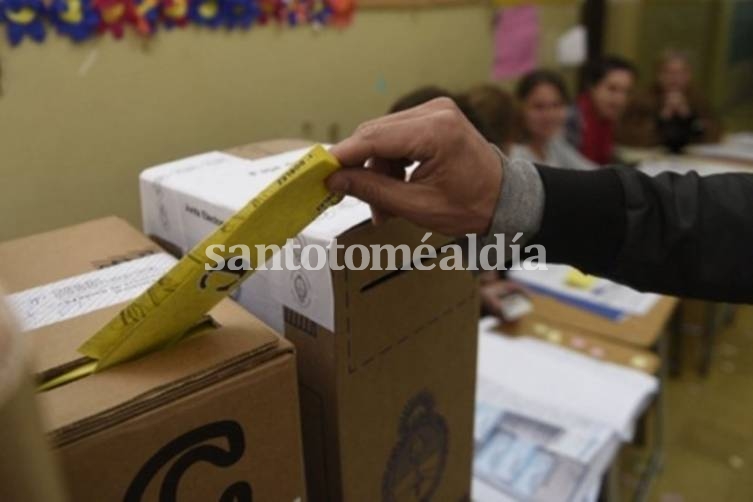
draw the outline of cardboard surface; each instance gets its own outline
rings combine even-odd
[[[431,500],[461,500],[467,495],[471,464],[478,305],[476,283],[469,272],[433,270],[429,271],[414,270],[386,277],[389,272],[345,270],[333,273],[336,295],[336,333],[334,338],[337,367],[333,384],[337,390],[340,449],[340,478],[345,500],[373,500],[380,491],[384,500],[424,500],[416,492]],[[424,232],[402,221],[395,220],[383,226],[365,225],[350,231],[340,238],[343,244],[404,243],[412,248],[419,244]],[[447,242],[436,235],[429,243],[437,247]],[[286,324],[286,333],[294,340],[291,327]]]
[[[531,294],[535,313],[538,317],[589,333],[605,337],[610,340],[625,343],[635,347],[648,348],[654,346],[661,335],[675,308],[678,300],[672,297],[663,297],[646,316],[632,316],[621,322],[613,322],[602,317],[565,304],[547,296],[538,294]]]
[[[295,364],[293,346],[228,299],[211,311],[212,325],[175,346],[38,395],[49,436],[57,448],[72,500],[174,500],[210,500],[235,494],[238,500],[294,500],[305,497]],[[147,238],[118,218],[107,218],[52,232],[0,244],[0,274],[13,292],[83,273],[158,249]],[[37,375],[54,373],[81,359],[75,348],[124,307],[118,304],[22,334],[31,342]]]
[[[470,491],[478,309],[477,283],[468,271],[337,271],[326,269],[321,274],[281,272],[254,274],[240,291],[242,304],[284,333],[297,349],[308,493],[312,501],[431,500],[458,501],[467,499]],[[187,234],[212,227],[183,209],[189,204],[203,214],[233,211],[205,186],[191,189],[185,181],[176,180],[173,172],[170,184],[159,185],[159,177],[142,178],[142,204],[147,231],[184,249],[202,236],[187,239]],[[316,223],[297,237],[303,243],[322,242],[336,236],[338,244],[406,244],[412,248],[419,243],[425,232],[402,221],[393,220],[377,228],[368,223],[368,212],[356,207],[340,207],[341,214],[323,215],[331,220]],[[298,140],[276,140],[232,149],[224,152],[251,159],[309,146]],[[219,178],[210,181],[221,192],[237,192],[244,179],[229,173],[225,190]],[[332,328],[314,320],[316,303],[331,307]],[[449,242],[447,238],[434,235],[429,243],[437,247]],[[337,234],[329,235],[341,215],[346,219]],[[253,168],[238,166],[251,174]]]
[[[533,313],[517,323],[504,326],[504,331],[519,336],[526,336],[543,340],[553,344],[561,346],[596,359],[617,364],[650,374],[657,374],[661,364],[660,358],[654,353],[647,350],[620,343],[613,342],[604,337],[594,335],[565,324],[538,317]]]

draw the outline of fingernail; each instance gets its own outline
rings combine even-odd
[[[336,173],[329,177],[327,181],[327,186],[330,191],[338,193],[347,193],[350,187],[350,181],[344,176],[339,175]]]

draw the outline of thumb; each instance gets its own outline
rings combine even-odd
[[[345,168],[332,174],[326,181],[328,189],[337,193],[342,193],[353,196],[367,203],[380,210],[399,216],[404,216],[413,197],[415,197],[414,188],[410,183],[400,180],[362,168]]]

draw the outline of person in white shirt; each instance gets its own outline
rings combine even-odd
[[[513,145],[509,154],[512,159],[521,159],[557,167],[581,170],[593,170],[600,167],[583,156],[564,139],[564,132],[569,98],[565,84],[559,75],[549,70],[535,70],[525,75],[520,81],[516,90],[516,96],[519,102],[521,115],[521,142]]]

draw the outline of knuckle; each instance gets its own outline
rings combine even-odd
[[[434,99],[435,106],[439,109],[448,109],[446,110],[457,108],[455,101],[451,98],[446,96],[442,96]]]
[[[361,183],[357,188],[359,192],[358,197],[378,207],[382,206],[381,205],[381,199],[379,187],[372,183],[367,182],[365,183]]]
[[[434,129],[438,132],[442,139],[443,143],[448,144],[453,144],[463,139],[465,128],[465,117],[459,109],[455,108],[441,111],[436,114],[435,120],[436,120]]]
[[[369,121],[359,125],[356,130],[356,134],[362,139],[367,140],[371,140],[375,138],[378,134],[381,129],[381,123],[373,121]]]
[[[456,107],[443,110],[437,113],[437,119],[440,125],[447,127],[455,128],[464,121],[464,117],[461,111]]]

